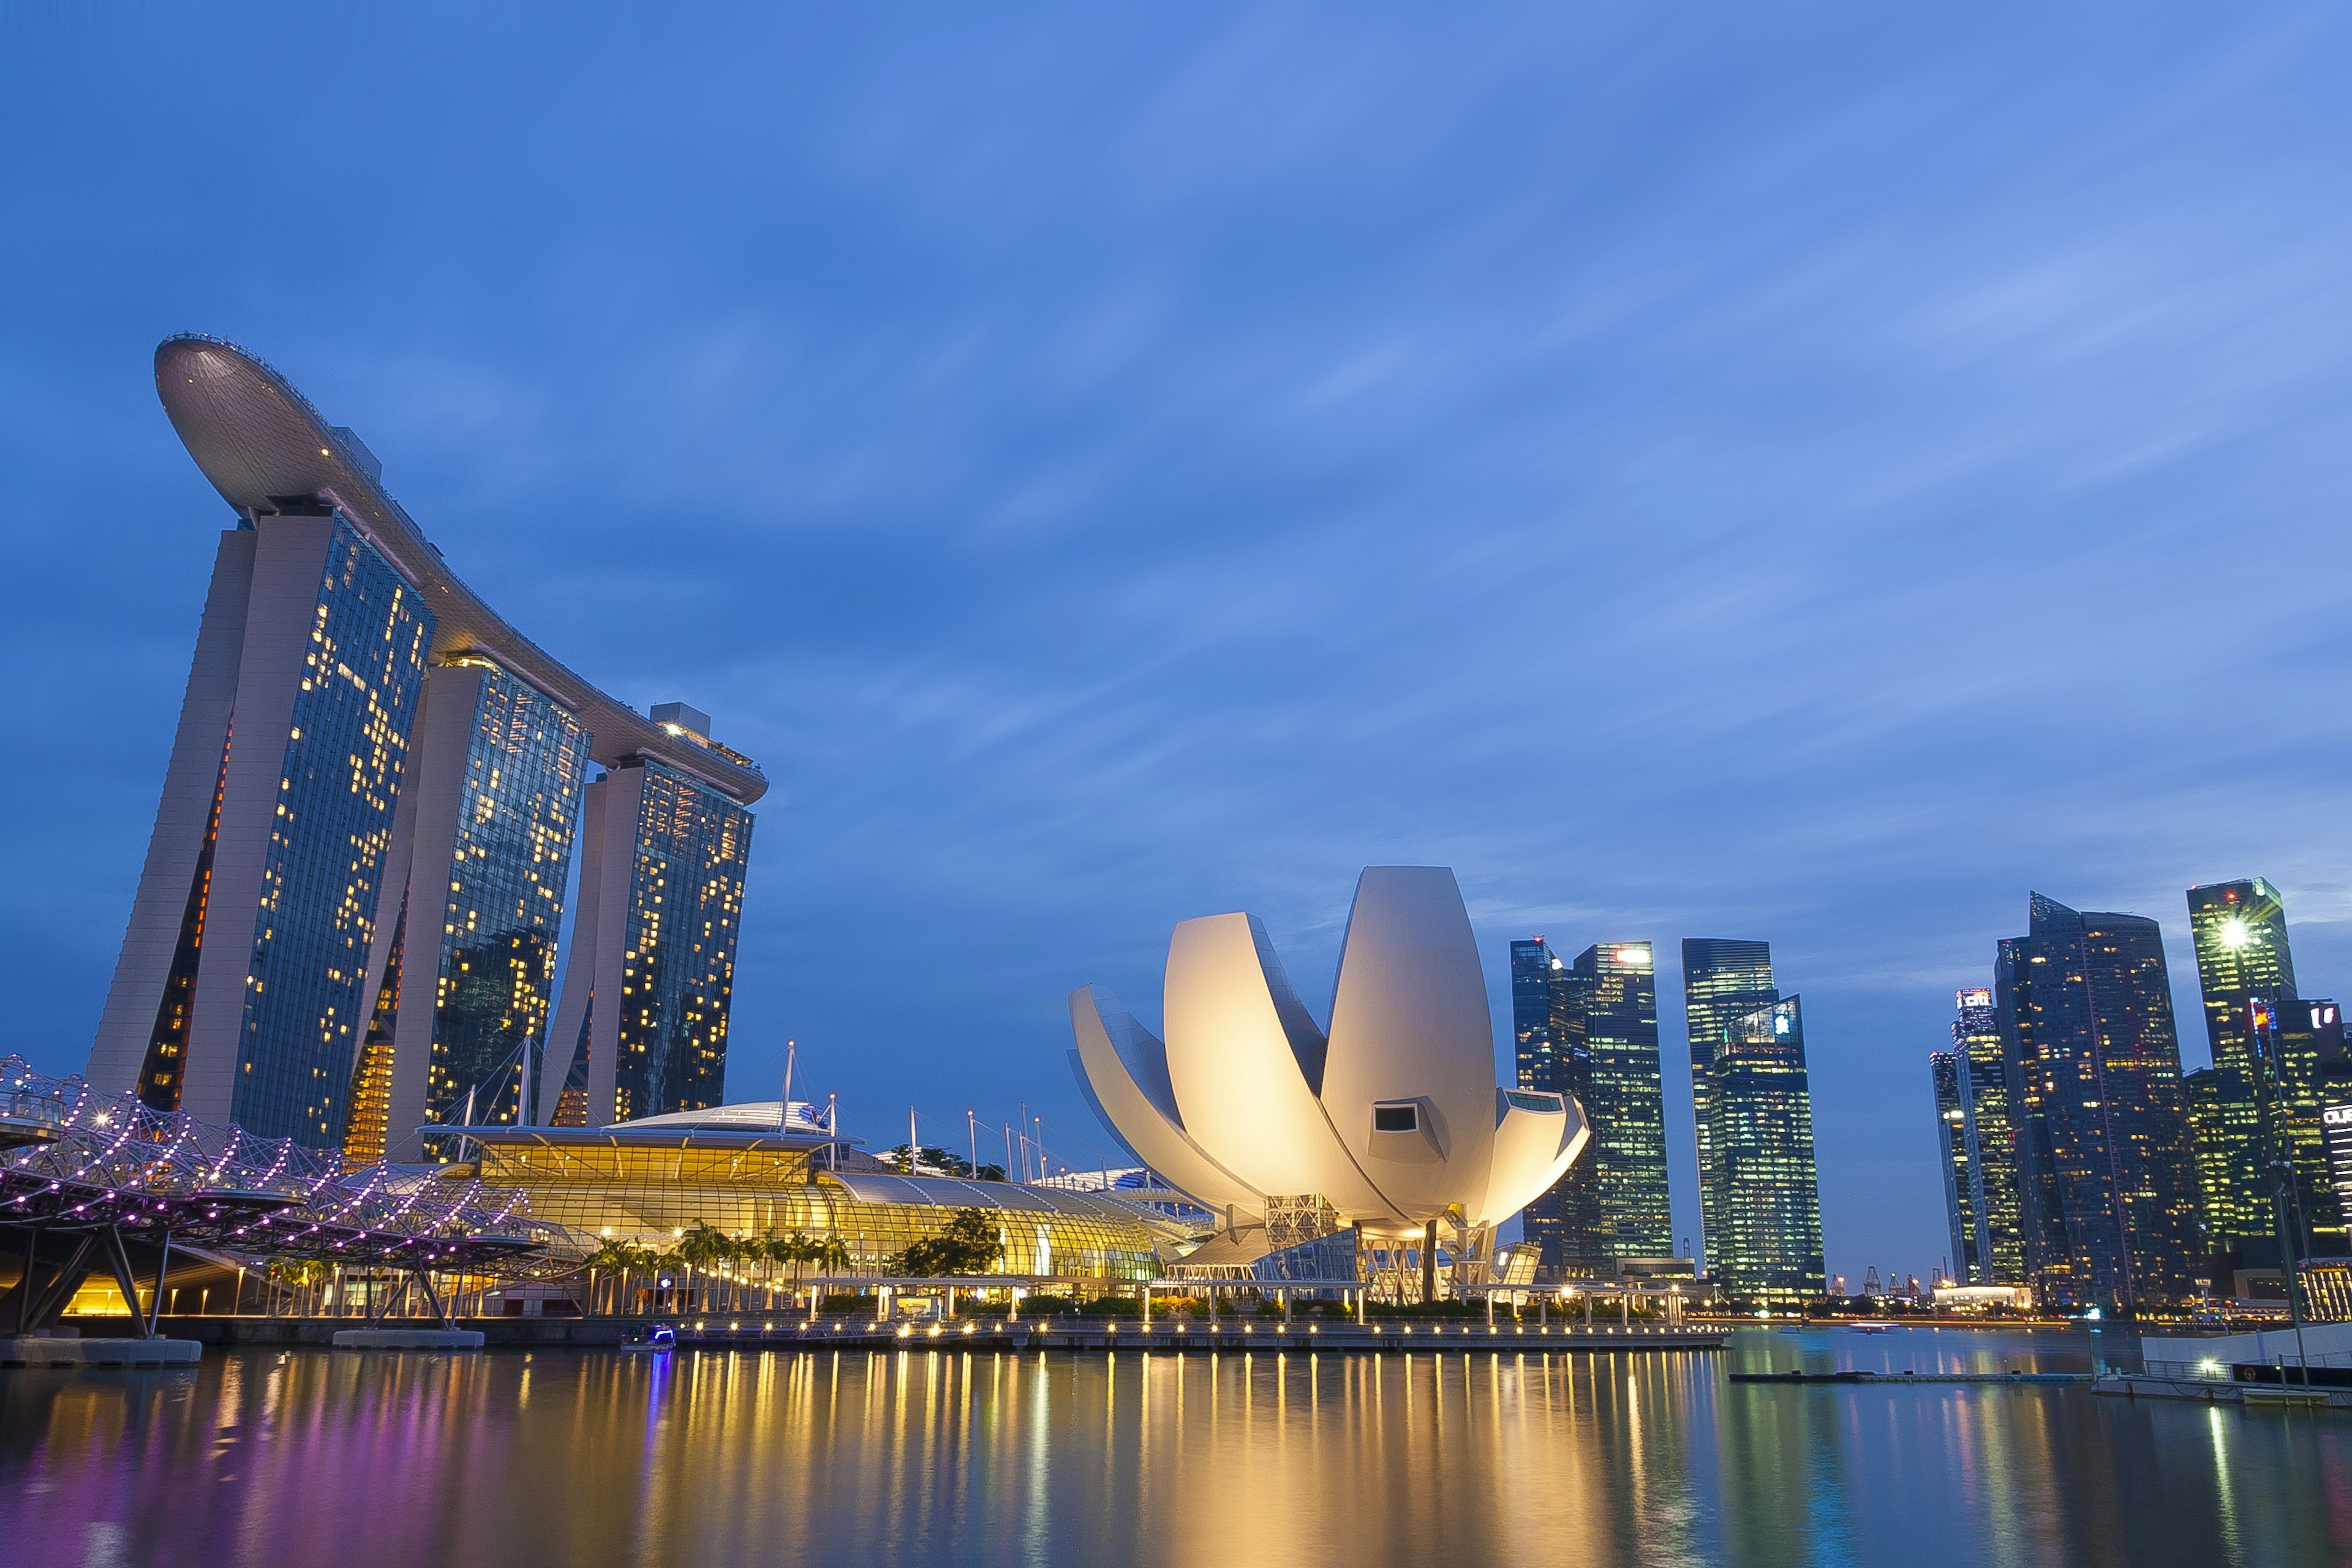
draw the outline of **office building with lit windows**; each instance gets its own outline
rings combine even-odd
[[[2020,1215],[2015,1130],[2004,1047],[1993,992],[1982,987],[1958,991],[1951,1033],[1964,1128],[1969,1206],[1978,1232],[1971,1254],[1979,1275],[1961,1275],[1963,1283],[2013,1284],[2023,1280],[2025,1268]]]
[[[2200,1200],[2200,1219],[2208,1250],[2219,1248],[2211,1216],[2217,1194],[2225,1204],[2231,1188],[2231,1152],[2227,1142],[2221,1105],[2221,1074],[2211,1066],[2185,1073],[2183,1080],[2184,1110],[2189,1126],[2193,1159],[2198,1173]],[[2215,1256],[2227,1251],[2220,1247]]]
[[[1816,1158],[1801,1000],[1790,995],[1729,1019],[1710,1068],[1712,1136],[1722,1185],[1717,1206],[1723,1222],[1720,1242],[1709,1239],[1708,1269],[1719,1298],[1773,1306],[1795,1305],[1827,1294]]]
[[[2216,1253],[2233,1254],[2240,1266],[2274,1266],[2277,1260],[2271,1185],[2263,1148],[2267,1110],[2263,1066],[2257,1058],[2252,1014],[2256,1005],[2294,998],[2297,991],[2282,897],[2263,878],[2190,888],[2186,893],[2213,1070],[2216,1121],[2199,1131],[2211,1147],[2220,1179],[2209,1184],[2203,1196],[2209,1245]]]
[[[635,1047],[645,1059],[693,1064],[665,1078],[666,1110],[717,1103],[751,805],[767,787],[756,765],[693,728],[637,714],[548,657],[469,590],[382,484],[382,467],[355,433],[328,423],[278,372],[234,345],[192,334],[165,341],[155,356],[158,392],[180,437],[236,517],[220,539],[154,828],[86,1076],[100,1094],[135,1089],[147,1104],[362,1157],[418,1158],[423,1124],[530,1120],[550,1013],[562,1009],[553,976],[588,768],[657,773],[670,782],[640,814],[662,819],[618,846],[598,837],[580,858],[582,886],[638,886],[637,869],[660,860],[684,819],[702,858],[682,888],[657,869],[643,901],[660,911],[660,964],[681,945],[709,958],[665,968],[661,1005],[640,1006]],[[603,1102],[583,1096],[581,1120],[598,1126],[628,1115],[617,1090]],[[598,976],[583,970],[581,1012]]]
[[[2335,1093],[2322,1106],[2323,1149],[2327,1162],[2328,1184],[2336,1199],[2339,1214],[2352,1214],[2352,1082],[2340,1081],[2334,1086]]]
[[[2036,893],[2030,899],[2030,933],[1997,946],[1995,1004],[2014,1083],[2021,1203],[2027,1279],[2045,1305],[2128,1313],[2172,1307],[2194,1298],[2202,1260],[2197,1181],[2161,932],[2156,921],[2137,916],[2078,911]]]
[[[1571,1095],[1584,1107],[1592,1130],[1591,1147],[1559,1181],[1528,1205],[1523,1221],[1528,1239],[1538,1246],[1538,1268],[1549,1278],[1615,1278],[1622,1259],[1669,1258],[1672,1248],[1653,952],[1646,941],[1597,944],[1566,963],[1538,939],[1513,944],[1513,994],[1520,1086],[1525,1089]]]
[[[1984,1284],[1979,1237],[1964,1110],[1961,1102],[1959,1058],[1954,1051],[1933,1051],[1928,1058],[1937,1131],[1937,1150],[1943,1180],[1949,1247],[1947,1268],[1948,1279],[1966,1284]]]
[[[1539,937],[1510,943],[1517,1087],[1522,1091],[1574,1095],[1580,1104],[1591,1085],[1591,1056],[1585,1043],[1586,1005],[1591,978],[1573,969]],[[1565,1259],[1581,1258],[1587,1239],[1598,1230],[1594,1184],[1562,1179],[1528,1202],[1521,1215],[1523,1239],[1536,1250],[1537,1267],[1547,1279],[1558,1278],[1569,1266]]]
[[[2345,1094],[2352,1068],[2347,1058],[2341,1009],[2332,998],[2287,998],[2252,1005],[2252,1060],[2263,1162],[2267,1176],[2261,1196],[2284,1216],[2298,1258],[2347,1252],[2346,1215],[2331,1180],[2325,1139],[2324,1110],[2330,1100]],[[2282,1163],[2292,1179],[2277,1180]]]
[[[389,887],[400,894],[378,925],[377,987],[367,1035],[354,1068],[344,1147],[356,1157],[415,1156],[413,1131],[419,1124],[530,1121],[530,1073],[551,1009],[567,872],[572,864],[590,736],[573,713],[484,658],[457,655],[427,672],[417,773],[406,790]],[[421,1153],[443,1153],[439,1141],[429,1141]]]
[[[1712,1065],[1729,1021],[1778,999],[1768,942],[1736,939],[1685,939],[1681,944],[1687,1046],[1691,1063],[1694,1102],[1694,1129],[1699,1179],[1702,1244],[1707,1257],[1724,1221],[1717,1210],[1724,1184],[1712,1146]]]
[[[580,882],[581,917],[567,962],[566,983],[540,1096],[543,1117],[556,1126],[600,1125],[717,1105],[722,1095],[728,1019],[751,826],[751,815],[719,790],[656,759],[629,759],[589,787],[584,835],[599,849]],[[709,721],[697,710],[674,705],[656,710],[665,723],[698,738]]]

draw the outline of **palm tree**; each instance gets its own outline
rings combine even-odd
[[[734,1240],[704,1221],[698,1219],[675,1248],[677,1256],[694,1270],[707,1275],[735,1256],[738,1247]],[[703,1304],[706,1310],[712,1310],[707,1300]]]
[[[639,1250],[624,1242],[607,1237],[587,1259],[584,1265],[589,1276],[590,1310],[593,1312],[596,1296],[597,1275],[601,1272],[616,1277],[624,1276],[635,1264]]]

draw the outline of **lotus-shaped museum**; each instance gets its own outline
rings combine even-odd
[[[1565,1173],[1590,1136],[1582,1110],[1571,1097],[1497,1087],[1490,1009],[1475,940],[1454,875],[1446,868],[1377,867],[1360,875],[1325,1030],[1299,1000],[1256,917],[1237,912],[1187,920],[1175,926],[1165,973],[1163,1042],[1100,987],[1083,987],[1070,997],[1077,1070],[1105,1121],[1146,1166],[1219,1215],[1228,1234],[1308,1206],[1376,1237],[1419,1235],[1437,1224],[1484,1233],[1545,1191]]]

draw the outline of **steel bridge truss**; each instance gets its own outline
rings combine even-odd
[[[432,1274],[498,1279],[573,1269],[591,1246],[563,1226],[530,1220],[520,1191],[444,1179],[429,1169],[389,1165],[350,1166],[337,1154],[154,1110],[131,1093],[102,1100],[79,1077],[48,1078],[14,1056],[0,1059],[0,1236],[23,1259],[13,1313],[0,1313],[0,1332],[23,1331],[54,1320],[89,1273],[103,1263],[148,1335],[156,1333],[170,1250],[176,1241],[259,1269],[278,1261],[307,1261],[413,1275],[438,1308]],[[159,1247],[154,1307],[142,1315],[126,1239]],[[52,1236],[67,1243],[68,1257],[39,1258],[41,1244]],[[58,1270],[43,1280],[36,1270],[42,1264]]]

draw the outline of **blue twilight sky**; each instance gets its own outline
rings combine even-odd
[[[1026,1100],[1081,1163],[1094,1131],[1065,1070],[1066,992],[1101,981],[1153,1017],[1172,922],[1238,906],[1260,913],[1319,1009],[1360,866],[1451,864],[1468,895],[1506,1037],[1507,941],[1656,940],[1680,1237],[1696,1234],[1675,942],[1686,934],[1764,937],[1807,1009],[1831,1268],[1927,1271],[1946,1252],[1925,1058],[2033,889],[2166,922],[2182,1005],[2194,1007],[2181,889],[2256,872],[2285,889],[2306,992],[2352,993],[2352,885],[2345,847],[2347,461],[2352,461],[2352,29],[2336,6],[1790,6],[661,8],[145,10],[20,5],[0,10],[0,652],[13,764],[0,772],[0,963],[13,1047],[52,1070],[79,1068],[130,904],[223,507],[155,404],[148,356],[166,332],[202,329],[262,353],[383,457],[387,480],[467,576],[542,644],[633,702],[689,699],[767,767],[734,1012],[733,1094],[772,1097],[787,1036],[862,1133],[896,1142],[911,1098],[943,1142]]]

